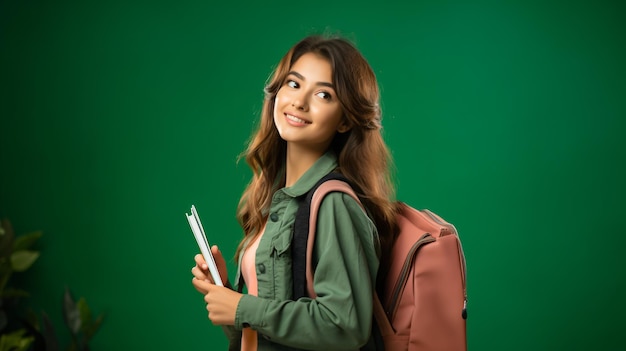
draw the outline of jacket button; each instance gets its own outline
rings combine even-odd
[[[258,267],[258,272],[261,274],[265,273],[266,270],[264,265],[265,264],[262,263],[258,264],[257,269]]]
[[[279,218],[277,214],[276,213],[272,213],[270,216],[270,220],[273,222],[277,222]]]

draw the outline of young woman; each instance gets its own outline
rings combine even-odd
[[[265,89],[265,97],[260,124],[244,156],[253,171],[253,176],[240,201],[238,217],[245,235],[236,253],[239,263],[238,282],[241,273],[247,289],[247,294],[214,285],[209,277],[207,267],[201,255],[195,255],[196,266],[192,269],[194,286],[204,297],[212,324],[226,326],[227,332],[240,331],[230,349],[253,350],[356,350],[372,343],[372,300],[378,274],[384,273],[385,262],[379,262],[379,253],[388,248],[396,232],[394,192],[389,173],[391,158],[381,134],[381,116],[378,85],[372,69],[358,50],[346,39],[338,37],[309,36],[293,46],[279,63]],[[368,213],[350,196],[342,193],[332,193],[324,198],[319,212],[313,257],[315,298],[292,299],[291,242],[294,219],[298,204],[295,198],[304,194],[321,178],[331,171],[338,171],[346,177],[359,196]],[[228,280],[224,258],[216,247],[212,247],[223,281]]]

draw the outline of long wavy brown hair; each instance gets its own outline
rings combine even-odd
[[[352,43],[343,37],[314,35],[305,38],[292,47],[281,60],[268,81],[264,89],[265,95],[260,123],[243,155],[253,173],[252,179],[245,190],[239,203],[237,216],[246,237],[257,235],[263,228],[274,191],[285,185],[284,170],[286,159],[286,143],[280,136],[274,124],[273,114],[276,94],[283,85],[292,65],[305,53],[315,53],[327,59],[331,65],[336,95],[341,104],[344,115],[352,129],[344,133],[337,133],[330,146],[338,158],[338,170],[348,179],[377,226],[381,242],[382,256],[381,267],[385,270],[387,266],[384,253],[388,251],[397,233],[395,191],[391,175],[392,159],[381,133],[381,110],[379,102],[379,89],[375,75],[369,64]],[[241,253],[245,237],[237,251],[237,258]]]

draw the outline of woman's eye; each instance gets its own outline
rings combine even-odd
[[[292,88],[298,88],[298,83],[292,80],[288,80],[286,83],[286,85]]]
[[[331,94],[322,91],[322,92],[317,93],[317,95],[323,99],[327,100],[331,100],[332,97]]]

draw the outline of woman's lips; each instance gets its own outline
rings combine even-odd
[[[298,117],[287,113],[285,113],[285,116],[288,122],[293,125],[304,125],[311,124],[311,122]]]

